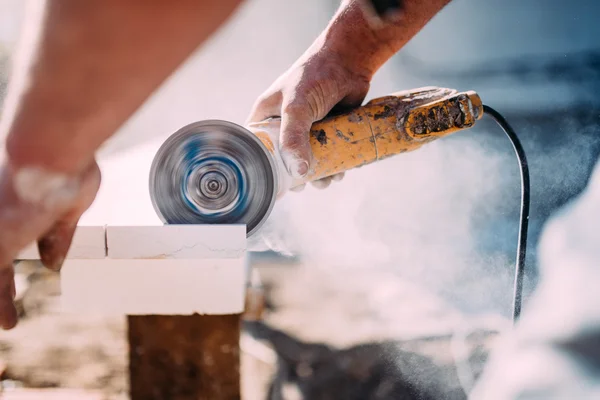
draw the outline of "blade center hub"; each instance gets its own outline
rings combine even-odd
[[[207,214],[227,212],[235,207],[240,197],[237,175],[229,165],[213,160],[207,160],[195,167],[192,171],[187,180],[187,196],[193,202],[200,212]]]
[[[200,190],[202,194],[208,198],[215,199],[220,197],[227,192],[228,186],[227,180],[225,176],[219,172],[209,172],[200,177]]]

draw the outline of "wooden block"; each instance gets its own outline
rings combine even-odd
[[[239,315],[217,315],[163,316],[127,316],[128,328],[130,383],[131,400],[240,400],[240,354],[239,349],[241,324]]]
[[[213,315],[236,314],[244,311],[245,279],[246,275],[244,257],[224,259],[160,259],[138,260],[134,259],[66,260],[61,273],[62,303],[64,312],[81,313],[95,313],[103,315],[190,315],[195,313]]]
[[[107,239],[108,257],[112,259],[219,259],[238,258],[244,255],[246,250],[246,225],[164,225],[162,226],[108,226],[106,235]]]
[[[79,226],[76,231],[73,238],[72,244],[66,258],[79,259],[100,259],[106,256],[105,226]],[[23,260],[39,260],[40,258],[36,243],[33,243],[22,251],[17,258],[18,261]]]

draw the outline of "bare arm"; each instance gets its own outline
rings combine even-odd
[[[339,54],[347,65],[353,65],[367,76],[371,76],[423,28],[450,0],[402,0],[403,7],[393,21],[383,23],[379,26],[374,26],[368,23],[360,3],[366,0],[344,0],[338,12],[332,20],[321,38],[323,47]]]
[[[67,253],[79,218],[93,201],[100,184],[100,174],[94,158],[95,152],[142,104],[147,98],[192,52],[220,26],[241,0],[61,0],[42,0],[31,3],[38,6],[45,4],[44,13],[29,13],[27,41],[21,49],[23,56],[15,66],[1,124],[2,134],[7,135],[4,158],[0,167],[0,326],[8,330],[16,324],[16,312],[13,304],[14,288],[12,261],[23,247],[37,240],[42,261],[48,268],[59,269]]]
[[[291,175],[304,176],[310,170],[311,156],[308,135],[312,123],[324,117],[337,105],[354,107],[360,105],[369,90],[371,79],[378,69],[427,24],[450,0],[403,0],[403,11],[391,22],[385,22],[376,27],[369,23],[361,6],[364,0],[344,0],[327,27],[306,52],[257,100],[249,118],[250,122],[259,121],[272,116],[282,116],[281,144],[282,155]],[[314,184],[319,187],[327,187],[332,179],[327,178]]]
[[[12,87],[11,97],[19,103],[8,127],[7,149],[13,164],[38,164],[53,170],[75,174],[90,163],[97,148],[119,128],[160,84],[228,17],[240,0],[201,1],[197,0],[48,0],[41,33],[37,39],[39,50],[19,68],[25,68],[29,75],[29,89]]]

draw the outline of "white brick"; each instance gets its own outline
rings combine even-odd
[[[189,315],[194,313],[218,315],[240,313],[244,310],[245,276],[244,256],[239,258],[190,260],[175,259],[125,260],[108,259],[100,260],[67,260],[61,272],[62,304],[64,312],[109,315]]]
[[[72,244],[66,258],[79,259],[98,259],[106,257],[105,226],[78,226],[73,238]],[[19,254],[16,260],[39,260],[40,256],[37,247],[37,243],[32,243]]]
[[[107,226],[107,239],[108,257],[114,259],[213,259],[238,258],[246,252],[246,225],[163,225],[161,226]]]

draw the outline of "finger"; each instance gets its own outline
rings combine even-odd
[[[51,270],[58,271],[60,270],[69,250],[78,222],[82,215],[89,207],[93,203],[100,184],[100,171],[95,161],[83,177],[82,182],[81,193],[75,206],[57,222],[53,225],[50,229],[42,238],[38,240],[38,248],[42,264]]]
[[[14,175],[14,170],[9,165],[5,165],[0,168],[0,211],[0,258],[0,269],[7,265],[12,265],[13,260],[21,250],[36,240],[38,236],[52,224],[52,217],[40,207],[22,200],[15,190]]]
[[[331,177],[326,177],[321,179],[313,181],[311,183],[313,186],[314,187],[318,189],[325,189],[331,185],[332,179]]]
[[[253,106],[251,111],[246,121],[246,124],[253,122],[260,122],[265,120],[271,117],[275,117],[280,116],[281,112],[282,95],[280,91],[259,97]]]
[[[56,223],[42,238],[38,240],[38,248],[42,264],[49,269],[55,271],[59,271],[63,264],[71,244],[76,228],[78,220],[67,216],[66,218]]]
[[[12,265],[0,267],[0,327],[5,330],[13,329],[17,323],[17,312],[14,304],[14,300],[16,293],[14,279],[14,271]]]
[[[345,172],[341,172],[341,173],[336,174],[331,177],[333,181],[338,182],[342,180],[345,176]]]
[[[304,190],[306,186],[306,184],[302,184],[297,186],[296,186],[290,189],[290,191],[295,192],[300,192]]]
[[[300,102],[296,102],[287,106],[283,109],[283,113],[281,121],[281,127],[280,148],[283,161],[290,175],[297,179],[305,177],[309,173],[312,156],[309,141],[310,129],[314,121],[311,108],[307,103]]]

